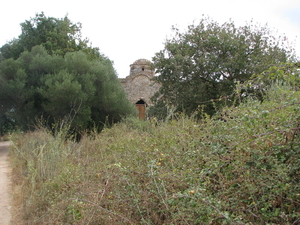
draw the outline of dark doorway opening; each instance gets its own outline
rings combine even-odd
[[[140,99],[140,100],[135,103],[138,104],[145,104],[146,106],[146,102],[144,100]]]
[[[136,106],[138,110],[139,114],[139,119],[144,120],[145,120],[146,116],[146,107],[147,105],[145,101],[141,99],[140,100],[136,102]]]

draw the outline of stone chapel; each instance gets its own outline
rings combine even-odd
[[[151,67],[151,61],[144,59],[138,59],[134,63],[130,65],[130,75],[125,78],[121,78],[120,80],[124,88],[128,98],[131,103],[135,104],[139,112],[139,119],[146,119],[146,107],[152,105],[150,98],[160,89],[160,85],[151,81],[155,74],[153,69]]]

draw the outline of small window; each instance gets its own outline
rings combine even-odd
[[[144,67],[143,66],[142,71],[144,71]]]

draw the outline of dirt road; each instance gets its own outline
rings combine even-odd
[[[10,202],[11,204],[10,187],[10,181],[9,176],[10,170],[8,160],[8,153],[10,142],[6,141],[8,142],[0,142],[0,225],[8,225],[10,224],[11,216],[11,209]]]

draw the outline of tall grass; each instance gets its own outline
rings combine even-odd
[[[22,186],[24,219],[27,224],[298,224],[300,216],[300,160],[299,156],[300,146],[300,123],[299,119],[300,93],[282,85],[270,89],[267,94],[268,98],[263,103],[253,100],[244,103],[237,107],[225,108],[213,118],[206,118],[200,121],[180,115],[171,121],[160,123],[128,119],[110,128],[106,128],[99,134],[84,136],[79,144],[64,140],[63,135],[52,136],[44,129],[22,135],[11,136],[14,146],[12,154],[16,169],[14,174],[20,178],[18,185]]]

